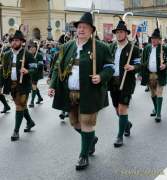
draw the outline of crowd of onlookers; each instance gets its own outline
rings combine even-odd
[[[74,38],[75,34],[73,33],[68,32],[63,34],[62,34],[57,41],[53,41],[41,40],[40,43],[40,48],[39,50],[43,56],[44,66],[44,72],[47,74],[50,70],[50,66],[55,58],[55,57],[59,51],[59,49],[60,45],[65,43],[70,40]],[[0,50],[3,44],[5,45],[4,51],[7,51],[10,47],[10,36],[9,34],[5,34],[0,42]],[[142,49],[149,43],[149,41],[147,42],[142,43],[144,44],[140,44],[141,54],[142,53]],[[167,38],[165,39],[164,39],[163,43],[167,45]],[[111,41],[105,41],[106,43],[110,44],[113,42]],[[100,40],[100,39],[96,33],[96,39]],[[138,41],[136,42],[138,43]]]

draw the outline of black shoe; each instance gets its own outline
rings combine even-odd
[[[148,86],[145,90],[145,92],[149,92],[149,88]]]
[[[123,146],[123,138],[120,138],[118,137],[114,144],[114,147],[118,148],[119,147]]]
[[[88,157],[80,157],[76,165],[76,170],[77,170],[80,171],[78,170],[83,170],[87,168],[89,165],[89,161]]]
[[[11,137],[11,141],[15,141],[19,140],[19,133],[14,131],[12,136]]]
[[[34,108],[34,103],[30,103],[29,106],[30,108]]]
[[[94,154],[95,152],[95,146],[98,141],[98,137],[95,136],[93,140],[90,148],[89,153],[90,156]]]
[[[128,123],[125,130],[124,135],[124,136],[129,137],[131,133],[130,132],[130,131],[132,127],[132,123],[130,122],[128,122]]]
[[[3,113],[7,113],[7,111],[9,111],[11,109],[10,106],[5,106],[3,111],[0,112]]]
[[[34,125],[36,124],[32,121],[31,123],[27,125],[27,126],[24,130],[24,132],[30,132],[32,127],[36,126]]]
[[[156,113],[154,109],[150,115],[152,117],[156,116]]]
[[[66,115],[65,117],[65,112],[63,112],[59,115],[60,119],[65,119]]]
[[[159,123],[163,120],[161,120],[161,116],[158,117],[158,115],[155,119],[156,124],[157,123]]]
[[[39,98],[37,102],[36,103],[36,104],[40,104],[43,100],[43,98]]]

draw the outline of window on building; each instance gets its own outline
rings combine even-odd
[[[156,0],[156,5],[159,6],[167,5],[167,0]]]
[[[132,0],[132,7],[134,8],[142,6],[141,5],[141,0]]]

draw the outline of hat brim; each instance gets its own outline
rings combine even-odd
[[[152,38],[157,39],[162,39],[162,37],[153,35],[152,37],[151,35],[151,39],[154,39]]]
[[[127,29],[118,28],[111,31],[113,32],[111,33],[116,34],[117,29],[118,30],[122,30],[128,33],[128,36],[131,32],[131,31]]]
[[[93,28],[93,32],[94,32],[96,31],[96,27],[89,23],[84,21],[76,21],[78,22],[74,22],[73,24],[76,29],[80,23],[84,23],[89,25]]]
[[[25,42],[27,41],[23,38],[16,37],[12,37],[8,40],[11,42],[15,39],[18,39],[24,42]]]

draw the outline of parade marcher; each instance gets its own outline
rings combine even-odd
[[[37,94],[38,98],[38,102],[37,100],[36,104],[40,104],[43,100],[42,96],[41,96],[39,88],[37,86],[39,80],[43,78],[43,66],[44,68],[43,58],[42,54],[39,52],[37,51],[39,50],[38,47],[37,43],[34,42],[29,45],[29,51],[33,56],[36,60],[37,64],[37,70],[33,72],[31,77],[32,81],[32,92],[31,101],[29,105],[30,108],[33,108],[34,106],[34,101]]]
[[[10,110],[10,106],[9,106],[5,97],[3,94],[3,91],[2,91],[4,83],[3,74],[2,60],[3,58],[3,49],[4,45],[1,46],[0,61],[0,100],[4,106],[3,111],[2,109],[1,113],[5,113],[9,111]]]
[[[159,123],[160,121],[161,123],[161,113],[163,97],[163,88],[166,84],[166,77],[167,57],[167,47],[162,45],[162,39],[161,35],[160,30],[157,23],[157,27],[152,34],[151,39],[151,43],[147,45],[144,49],[142,59],[142,80],[141,84],[145,86],[146,86],[148,83],[151,94],[152,101],[154,106],[154,109],[150,116],[155,116],[155,122]]]
[[[107,83],[110,79],[114,71],[113,62],[112,64],[111,58],[108,47],[104,43],[97,40],[95,41],[96,45],[96,73],[97,74],[93,75],[92,64],[93,66],[92,53],[92,44],[92,40],[91,35],[96,29],[93,23],[93,19],[91,13],[85,13],[78,22],[75,22],[74,24],[77,30],[77,39],[64,44],[62,48],[51,79],[50,88],[48,92],[49,96],[53,96],[54,94],[53,108],[69,112],[70,121],[75,130],[81,135],[81,152],[78,161],[76,165],[76,170],[81,170],[86,168],[89,164],[89,160],[88,156],[93,154],[95,151],[95,145],[99,139],[95,135],[95,128],[97,116],[98,111],[108,105]]]
[[[59,45],[59,51],[55,53],[53,60],[51,62],[51,66],[49,75],[48,79],[50,80],[51,78],[54,66],[54,65],[56,62],[57,61],[60,50],[60,46],[61,46],[69,41],[70,41],[72,36],[71,36],[70,32],[66,32],[66,34],[61,35],[58,41]],[[65,122],[65,118],[69,117],[68,112],[62,111],[61,112],[59,115],[59,116],[62,121],[60,122],[64,123]]]
[[[116,35],[116,39],[117,41],[112,43],[110,46],[110,50],[112,57],[112,58],[115,63],[115,72],[109,84],[109,88],[113,104],[114,107],[119,118],[119,130],[117,138],[114,144],[115,147],[121,147],[123,144],[123,135],[128,136],[130,136],[130,130],[132,126],[132,124],[128,119],[128,107],[133,93],[134,93],[136,82],[135,73],[139,70],[140,66],[140,52],[138,47],[134,46],[131,57],[130,58],[130,62],[128,65],[127,63],[132,45],[132,42],[128,41],[128,35],[130,34],[130,30],[128,30],[124,20],[120,17],[120,20],[116,28],[111,32]],[[127,74],[125,80],[124,85],[122,90],[120,90],[120,85],[122,81],[125,70],[127,71]]]
[[[31,54],[26,51],[25,50],[22,46],[25,41],[24,36],[20,30],[16,30],[16,31],[13,37],[11,37],[11,50],[5,53],[4,56],[2,66],[3,64],[3,78],[5,82],[6,89],[10,90],[12,98],[13,98],[16,108],[15,121],[15,126],[14,131],[11,137],[11,141],[15,141],[19,139],[19,130],[23,119],[24,117],[27,121],[27,125],[25,129],[24,128],[24,132],[30,132],[31,128],[35,126],[35,124],[33,120],[32,120],[27,107],[27,102],[29,93],[31,90],[31,79],[30,74],[36,69],[37,65],[35,62],[35,60]],[[22,65],[23,61],[24,63],[24,68]],[[21,80],[21,76],[22,78],[23,76],[22,81]]]

